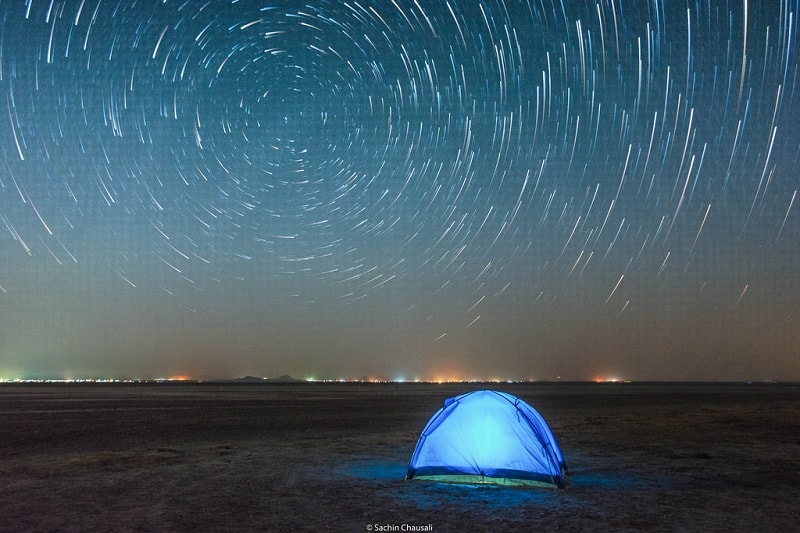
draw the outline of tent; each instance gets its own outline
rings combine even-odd
[[[420,435],[410,462],[406,479],[424,479],[436,481],[553,487],[563,487],[566,465],[556,440],[542,416],[526,402],[510,394],[489,390],[478,390],[445,400],[444,405],[430,419]]]

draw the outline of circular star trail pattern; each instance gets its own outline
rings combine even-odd
[[[677,307],[699,302],[711,312],[733,313],[748,299],[795,291],[798,283],[778,282],[798,259],[798,121],[797,2],[764,3],[515,1],[257,2],[196,1],[192,2],[32,1],[3,3],[0,54],[5,124],[0,133],[0,250],[8,267],[0,276],[6,311],[39,275],[86,287],[110,286],[163,298],[190,311],[220,308],[219,293],[298,302],[300,306],[358,306],[382,295],[407,313],[424,315],[426,342],[439,342],[502,317],[508,307],[533,318],[536,304],[546,312],[568,300],[560,314],[580,320],[646,314],[673,290],[684,294]],[[783,329],[797,325],[796,306],[780,315]]]

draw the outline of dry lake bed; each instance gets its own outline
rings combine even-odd
[[[579,383],[403,384],[315,383],[257,384],[223,383],[157,383],[148,384],[0,384],[0,531],[177,531],[182,530],[371,531],[418,531],[511,530],[553,528],[562,530],[789,531],[800,525],[800,386],[793,384],[608,384]],[[404,480],[406,468],[421,429],[446,398],[479,388],[501,390],[523,398],[542,414],[558,440],[570,470],[566,490],[526,489],[479,485],[456,485]]]

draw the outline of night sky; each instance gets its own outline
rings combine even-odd
[[[443,0],[263,1],[1,0],[0,16],[0,378],[52,377],[293,376],[304,378],[738,380],[800,380],[800,87],[798,27],[800,1]]]

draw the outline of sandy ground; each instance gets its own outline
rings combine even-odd
[[[142,386],[88,386],[0,385],[0,531],[108,530],[165,531],[187,530],[374,531],[430,530],[435,531],[556,529],[568,531],[609,530],[713,531],[791,531],[800,525],[800,385],[499,384],[487,385],[358,384],[289,384],[255,385],[167,384]],[[492,388],[518,395],[539,410],[554,431],[570,469],[567,489],[560,491],[404,481],[405,470],[420,430],[445,398],[477,388]]]

